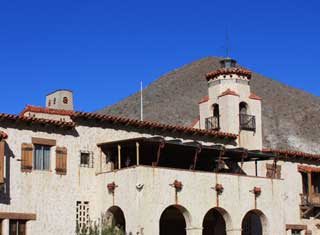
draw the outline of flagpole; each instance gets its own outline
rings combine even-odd
[[[140,101],[140,112],[141,110],[140,117],[142,122],[143,120],[143,84],[141,80],[140,85],[140,96],[141,94]]]

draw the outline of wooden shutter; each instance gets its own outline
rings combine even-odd
[[[4,152],[5,148],[5,143],[4,141],[0,141],[0,184],[3,184],[4,182],[4,167],[5,167],[4,165],[5,151]]]
[[[67,172],[67,148],[63,147],[58,147],[57,145],[56,150],[56,173],[58,174],[65,175]]]
[[[23,143],[21,149],[21,171],[26,172],[30,172],[32,169],[33,149],[33,145],[31,144]]]

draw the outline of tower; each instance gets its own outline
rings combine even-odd
[[[208,83],[208,96],[204,97],[199,103],[200,116],[199,123],[200,128],[204,129],[215,130],[237,134],[238,134],[238,146],[253,150],[261,150],[262,148],[261,106],[261,98],[251,92],[250,88],[251,72],[247,69],[236,67],[236,61],[230,58],[225,58],[220,61],[222,67],[205,75]]]
[[[72,91],[65,89],[60,89],[50,93],[46,96],[46,107],[54,109],[60,109],[69,110],[73,110],[73,96]]]

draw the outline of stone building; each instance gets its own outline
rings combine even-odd
[[[208,95],[199,102],[199,118],[193,123],[193,127],[177,126],[95,113],[73,111],[72,91],[59,90],[47,95],[45,108],[29,105],[18,115],[0,113],[0,206],[1,234],[8,235],[51,235],[55,234],[66,235],[75,234],[76,227],[83,227],[92,222],[101,223],[103,217],[133,235],[241,235],[320,234],[320,155],[311,154],[283,149],[266,149],[262,147],[261,99],[250,91],[251,71],[235,67],[235,60],[228,58],[221,61],[221,68],[206,75],[208,83]]]

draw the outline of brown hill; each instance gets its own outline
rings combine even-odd
[[[298,89],[293,88],[276,81],[253,72],[251,87],[252,91],[263,98],[262,104],[263,120],[263,137],[264,147],[297,149],[308,152],[320,152],[318,141],[320,130],[320,98]],[[144,90],[144,116],[146,120],[152,120],[177,125],[185,125],[189,126],[194,118],[198,116],[198,100],[207,94],[207,83],[204,77],[206,73],[216,69],[220,66],[219,61],[220,57],[205,57],[167,73],[163,75],[148,85]],[[138,92],[112,105],[104,108],[97,112],[120,115],[128,117],[138,119],[140,114],[140,97]]]

